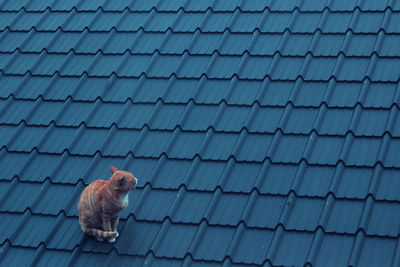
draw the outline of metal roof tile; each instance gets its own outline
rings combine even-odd
[[[149,131],[145,136],[139,145],[133,152],[135,156],[150,157],[159,157],[164,150],[165,152],[165,148],[172,134],[171,132],[167,132]]]
[[[129,45],[126,45],[123,50],[130,49],[134,53],[153,53],[156,49],[164,51],[168,51],[165,47],[161,47],[162,42],[165,38],[165,34],[161,33],[141,33],[143,32],[135,33],[124,33],[120,32],[119,34],[124,34],[125,38],[129,41]],[[111,40],[115,40],[117,46],[122,44],[121,39],[117,38],[111,38]],[[108,46],[111,46],[110,42]]]
[[[135,221],[131,215],[126,222],[124,227],[120,229],[120,236],[116,244],[117,251],[122,254],[145,255],[149,249],[154,239],[157,235],[160,229],[161,224],[153,222],[147,222]],[[91,252],[90,246],[86,251]]]
[[[258,195],[255,203],[252,207],[252,210],[248,218],[244,218],[245,222],[248,227],[266,227],[270,229],[274,229],[280,222],[280,217],[283,210],[286,204],[286,197],[280,196],[262,196]]]
[[[20,231],[12,242],[14,245],[21,246],[37,247],[43,239],[43,237],[47,236],[49,229],[51,229],[54,224],[57,218],[53,216],[43,216],[31,215],[24,226]],[[59,228],[63,231],[66,228]],[[22,215],[19,215],[20,219],[22,219]],[[25,211],[29,213],[31,211]]]
[[[171,189],[169,188],[177,189],[180,185],[184,184],[184,181],[188,172],[192,165],[192,160],[183,160],[169,159],[165,160],[165,157],[163,160],[159,160],[162,162],[159,168],[154,173],[150,174],[143,178],[147,181],[151,182],[152,188],[164,188]]]
[[[201,156],[203,159],[220,160],[227,160],[232,154],[233,150],[236,146],[239,135],[237,134],[214,133],[213,133],[212,132],[210,140],[204,152]]]
[[[308,158],[308,162],[318,164],[330,164],[334,165],[339,161],[345,140],[346,139],[342,137],[324,136],[318,136],[315,141],[311,154]],[[312,136],[308,138],[312,139]]]
[[[19,13],[13,12],[4,12],[0,19],[0,30],[5,30],[6,27],[9,27],[10,29],[10,22],[15,20]]]
[[[12,30],[27,31],[31,29],[33,27],[37,27],[38,23],[39,23],[42,16],[42,13],[30,12],[21,12],[18,16],[16,20],[13,20],[13,23],[11,27]]]
[[[207,226],[205,232],[201,237],[201,240],[197,248],[193,254],[194,259],[211,260],[222,261],[227,252],[234,235],[235,230],[231,228],[221,228],[219,227]]]
[[[11,247],[10,250],[11,253],[7,253],[2,260],[2,264],[4,264],[8,266],[14,265],[23,266],[29,265],[31,263],[31,259],[33,258],[35,254],[35,250],[29,248],[15,247],[17,248]],[[0,247],[6,246],[6,244],[4,244]]]
[[[399,200],[400,198],[396,187],[400,182],[398,178],[397,180],[399,170],[397,169],[384,169],[381,175],[379,180],[379,184],[374,195],[377,199],[386,200]]]
[[[264,57],[252,56],[247,59],[247,62],[243,62],[245,63],[244,67],[240,73],[238,73],[240,78],[245,79],[264,79],[267,74],[271,74],[268,71],[272,62],[272,57]]]
[[[252,105],[257,99],[262,83],[261,81],[243,80],[238,80],[236,84],[233,88],[231,88],[229,95],[223,98],[227,101],[227,102],[231,104],[242,105]]]
[[[284,132],[287,133],[298,133],[309,134],[314,128],[316,117],[318,116],[319,110],[320,109],[312,108],[295,108],[295,109],[291,111],[289,116],[283,128]]]
[[[225,168],[228,164],[226,162],[206,161],[202,161],[196,168],[192,178],[186,184],[189,190],[206,190],[211,191],[215,189],[218,184],[220,178],[223,173]]]
[[[362,249],[359,256],[358,261],[360,265],[365,265],[376,266],[392,264],[392,259],[395,254],[397,254],[396,249],[396,243],[397,245],[396,239],[389,239],[369,238],[365,238]]]
[[[149,65],[150,65],[152,59],[155,55],[152,56],[148,55],[134,55],[129,57],[130,60],[127,60],[125,64],[120,69],[118,74],[121,76],[136,77],[138,77],[147,70]],[[114,58],[116,63],[120,62],[121,59],[122,61],[122,56],[115,56]],[[107,74],[108,75],[112,74],[111,73],[111,72]]]
[[[277,194],[283,195],[287,195],[291,189],[297,170],[298,166],[294,165],[278,164],[271,164],[269,163],[267,171],[263,176],[264,178],[259,186],[257,186],[258,190],[262,193]]]
[[[215,130],[220,131],[235,132],[239,132],[246,126],[246,122],[248,117],[251,110],[249,107],[227,106],[223,112],[220,118],[214,127],[215,127]]]
[[[187,103],[192,97],[195,91],[196,91],[197,85],[200,82],[197,80],[176,79],[178,80],[174,80],[174,86],[172,86],[168,91],[167,90],[163,96],[163,100],[167,103]],[[174,78],[169,78],[172,79]]]
[[[359,81],[363,80],[363,78],[369,74],[367,72],[370,61],[370,59],[362,58],[346,58],[341,66],[341,70],[340,71],[337,75],[337,79],[339,80],[352,81]]]
[[[183,258],[187,252],[191,244],[191,242],[195,235],[197,231],[198,227],[197,225],[180,225],[170,224],[167,222],[163,223],[168,225],[166,232],[160,241],[159,247],[155,249],[155,255],[161,257],[168,257]],[[156,239],[160,237],[157,236]]]
[[[301,57],[279,57],[278,63],[277,63],[276,67],[272,70],[271,79],[284,80],[295,80],[299,75],[301,69],[304,62],[305,58]],[[318,80],[318,75],[313,76],[315,77],[308,77],[308,79],[314,79]],[[317,62],[315,61],[313,60],[313,62]]]
[[[296,163],[300,161],[303,155],[307,142],[309,138],[308,136],[297,136],[288,135],[284,136],[281,136],[276,148],[273,154],[269,155],[273,162],[292,163]]]
[[[219,184],[224,192],[244,192],[249,193],[253,189],[257,187],[256,181],[257,181],[262,164],[256,163],[240,163],[236,162],[232,167],[231,171],[230,171],[229,175],[225,181],[219,181],[218,185]]]
[[[134,214],[136,219],[140,220],[153,221],[157,221],[161,222],[167,215],[170,207],[177,196],[177,191],[157,190],[148,190],[146,195],[143,196],[145,200],[141,202],[142,205],[136,209]],[[137,202],[132,201],[133,204]]]
[[[129,96],[133,98],[133,101],[138,102],[150,102],[154,103],[161,97],[168,82],[168,80],[166,79],[146,79],[140,87],[136,84],[131,83],[131,81],[127,79],[126,86],[130,87],[126,89],[131,92]],[[140,77],[139,79],[138,83],[139,85]]]
[[[23,43],[27,38],[26,34],[22,32],[10,32],[9,30],[5,30],[1,35],[0,46],[2,47],[0,48],[1,52],[13,52],[18,48],[23,49],[21,46]],[[39,40],[44,39],[46,38],[44,38],[35,38]],[[27,49],[31,49],[33,48],[29,48]],[[40,37],[40,36],[41,35],[37,36]]]
[[[324,33],[345,33],[349,28],[353,15],[353,13],[349,12],[343,13],[345,12],[332,13],[334,12],[330,13],[329,12],[329,16],[327,16],[325,21],[321,26],[321,31]]]
[[[336,82],[335,85],[334,89],[331,96],[328,100],[328,105],[334,107],[354,107],[355,103],[357,103],[360,92],[362,88],[362,84],[360,83]]]
[[[316,28],[319,24],[319,22],[321,19],[323,13],[316,12],[310,13],[302,13],[300,11],[296,17],[295,23],[292,24],[290,28],[291,32],[307,33],[311,32],[311,33],[315,32]]]
[[[340,177],[340,182],[337,187],[334,193],[337,197],[365,199],[370,192],[370,184],[372,180],[373,176],[374,169],[368,168],[346,167]]]
[[[326,111],[324,115],[318,130],[318,133],[322,134],[339,135],[345,135],[349,131],[350,125],[354,115],[354,109],[331,108],[325,110]]]
[[[186,117],[184,113],[185,118],[182,123],[181,127],[185,130],[205,131],[211,126],[215,127],[215,125],[213,125],[214,118],[216,117],[218,110],[218,106],[212,105],[213,106],[199,105],[193,105],[189,113],[187,113]]]
[[[171,28],[175,31],[180,32],[193,32],[201,26],[202,22],[204,19],[204,14],[202,13],[191,13],[181,12],[183,13],[177,15],[176,17],[177,21],[175,24],[171,24]]]
[[[283,56],[304,56],[310,51],[310,47],[312,42],[314,38],[313,35],[293,34],[289,34],[287,40],[284,45],[283,49],[279,50]]]
[[[211,193],[199,192],[186,192],[183,197],[180,203],[178,208],[171,218],[174,222],[195,223],[199,223],[204,218],[204,214],[211,200],[213,195]]]
[[[253,161],[259,161],[259,162],[264,160],[266,156],[270,156],[272,155],[267,155],[269,147],[270,147],[273,140],[273,136],[264,134],[248,134],[246,138],[236,155],[235,155],[238,160]]]
[[[194,157],[197,153],[199,153],[200,146],[202,143],[205,137],[205,133],[193,132],[179,132],[178,136],[174,143],[173,147],[171,147],[167,153],[169,157],[176,158],[190,159]]]
[[[382,147],[382,154],[386,152],[384,156],[383,154],[379,160],[382,160],[384,165],[388,167],[398,167],[399,165],[399,160],[400,154],[399,147],[400,143],[398,139],[391,139],[390,142],[389,140],[390,144],[388,147],[386,151],[385,150],[384,152]],[[371,154],[371,161],[373,160],[373,156],[375,156],[372,151]],[[378,144],[383,147],[383,141],[382,139],[382,145]],[[378,141],[375,142],[378,143]]]
[[[74,249],[75,246],[79,244],[81,240],[84,236],[81,229],[79,224],[76,222],[76,218],[70,218],[64,217],[60,226],[59,226],[46,246],[48,248],[70,250]],[[56,217],[46,217],[46,221],[49,220],[54,224]],[[44,226],[44,231],[48,232],[48,228]],[[59,216],[63,216],[61,213]],[[40,217],[43,218],[43,216]]]
[[[293,266],[300,265],[306,261],[306,256],[313,239],[313,234],[308,233],[304,232],[287,232],[283,234],[276,252],[272,260],[274,264],[279,265]],[[291,249],[291,253],[286,253],[290,247]],[[296,249],[293,249],[294,244]]]
[[[318,80],[316,81],[324,80],[328,80],[334,75],[333,73],[337,60],[336,58],[320,57],[314,57],[312,58],[311,58],[310,62],[304,74],[304,79],[307,80]],[[300,73],[300,69],[298,69],[296,73]]]
[[[351,236],[339,235],[327,235],[329,234],[323,236],[320,247],[318,257],[314,260],[314,264],[334,267],[338,264],[341,265],[345,265],[349,264],[349,259],[352,253],[352,250],[354,246],[355,237]]]
[[[378,52],[380,51],[375,51],[376,40],[377,40],[378,35],[373,35],[357,34],[352,36],[350,43],[346,52],[345,51],[346,55],[353,56],[371,56],[373,52]]]
[[[319,224],[320,218],[325,205],[328,203],[325,199],[300,198],[296,198],[293,200],[289,198],[283,206],[291,207],[290,216],[284,224],[287,230],[291,229],[302,230],[314,231]],[[281,206],[282,210],[284,208]]]
[[[331,188],[331,185],[336,169],[335,167],[327,166],[306,166],[303,176],[301,178],[300,185],[296,189],[296,193],[300,196],[317,196],[322,197],[326,196]]]
[[[230,225],[235,226],[243,219],[242,214],[246,206],[249,197],[248,195],[232,194],[221,194],[211,216],[208,219],[210,224],[225,225]],[[218,191],[214,193],[214,194],[218,194]]]
[[[30,112],[35,106],[35,102],[33,101],[17,101],[13,99],[13,101],[12,99],[13,104],[8,106],[6,101],[0,100],[1,101],[0,108],[2,111],[4,108],[3,114],[0,115],[0,119],[2,123],[13,124],[19,124],[23,119],[24,121]]]
[[[354,138],[351,146],[347,156],[347,161],[349,165],[364,166],[373,166],[378,159],[378,155],[382,142],[382,138],[363,138]]]
[[[399,52],[396,48],[400,46],[400,36],[398,35],[389,35],[389,34],[384,36],[382,44],[380,50],[378,51],[379,55],[384,56],[399,56]]]
[[[236,72],[240,63],[242,62],[242,57],[234,56],[218,56],[214,62],[213,62],[212,66],[206,73],[208,78],[231,78]]]
[[[375,81],[388,81],[397,82],[399,81],[400,73],[400,64],[396,58],[384,58],[377,60],[373,74],[371,75],[371,79]]]
[[[368,33],[373,33],[377,32],[381,29],[382,23],[383,20],[386,13],[382,12],[361,12],[357,20],[357,22],[352,28],[353,32]]]
[[[229,87],[230,81],[224,80],[210,79],[205,82],[203,86],[200,87],[200,83],[199,85],[195,90],[198,88],[197,94],[198,92],[198,94],[195,99],[196,103],[201,103],[218,104],[223,98],[226,94],[227,91]]]
[[[285,31],[286,30],[292,16],[292,14],[290,13],[278,13],[273,12],[269,13],[264,24],[259,26],[261,31],[261,32],[270,33],[281,33]]]
[[[92,28],[88,26],[92,23],[94,23],[94,19],[96,18],[97,12],[73,12],[72,15],[68,13],[55,13],[53,14],[59,17],[63,16],[63,18],[60,22],[65,19],[65,22],[61,25],[63,25],[62,29],[69,31],[83,31],[86,27],[90,28]]]
[[[39,54],[21,54],[13,60],[11,62],[11,58],[13,54],[6,54],[6,56],[3,54],[1,58],[2,63],[0,63],[1,64],[1,68],[5,73],[16,74],[25,74],[28,70],[32,71],[35,64],[38,60],[39,58]],[[18,53],[20,52],[15,52]],[[7,64],[8,66],[5,65]]]
[[[253,46],[250,50],[249,52],[253,55],[273,55],[278,49],[281,42],[282,42],[283,34],[268,34],[260,33],[257,37],[256,41]],[[283,53],[283,50],[279,52]],[[240,36],[242,35],[244,34],[240,34]]]
[[[356,233],[360,226],[359,224],[363,211],[363,201],[355,201],[335,200],[334,203],[327,203],[333,205],[332,209],[330,213],[329,220],[324,228],[326,229],[326,231],[338,233]]]
[[[194,51],[190,49],[193,42],[193,34],[191,33],[170,33],[169,37],[163,37],[167,40],[164,42],[162,47],[156,47],[156,49],[159,49],[161,53],[174,54],[183,54],[187,49],[190,53],[197,54],[211,53],[212,51],[208,52],[204,49],[212,48],[213,46],[212,45],[204,44],[203,42],[197,41],[198,45],[199,47],[200,45],[200,50],[198,51]],[[165,33],[160,35],[165,36]],[[199,37],[203,35],[201,34],[200,33]],[[150,34],[151,37],[154,34]],[[212,38],[209,35],[208,38]]]
[[[229,32],[223,42],[221,47],[218,51],[223,54],[237,55],[241,55],[246,51],[249,46],[249,42],[254,38],[252,34],[244,34],[231,33]],[[224,37],[223,36],[222,34],[217,35],[215,34],[207,34],[210,36],[216,36],[213,38],[217,41],[221,41],[219,40]],[[205,47],[218,47],[216,41],[214,46],[214,44],[209,44]],[[207,39],[208,41],[212,38],[208,37]]]
[[[273,231],[267,230],[245,229],[242,236],[237,248],[235,252],[231,257],[235,261],[244,263],[263,264],[265,260],[267,251],[270,243],[272,242],[273,236]]]
[[[55,31],[61,28],[65,30],[67,29],[66,24],[67,23],[71,20],[71,13],[69,12],[50,12],[49,11],[47,15],[44,15],[46,12],[42,13],[37,14],[41,14],[40,23],[40,24],[35,25],[35,29],[42,31]],[[84,29],[82,28],[78,28],[82,30]]]
[[[73,216],[78,216],[77,205],[75,205],[71,208],[67,209],[66,204],[71,196],[76,187],[79,187],[83,192],[83,186],[80,182],[75,186],[69,185],[67,186],[63,184],[52,184],[46,189],[44,189],[44,184],[39,184],[35,186],[40,187],[40,190],[46,190],[39,202],[31,209],[35,213],[50,215],[56,215],[62,210],[68,214],[66,215]],[[75,203],[77,204],[78,200],[77,198]],[[32,202],[27,205],[29,207]],[[28,187],[29,185],[25,185]],[[37,195],[34,196],[37,197]]]
[[[222,13],[213,13],[213,15],[208,18],[201,29],[204,32],[222,32],[226,29],[231,26],[231,22],[233,15],[233,13],[224,12]]]
[[[263,13],[243,12],[239,12],[238,15],[233,22],[229,25],[229,29],[234,32],[254,32],[254,29],[258,26],[260,18],[262,17]]]
[[[399,233],[398,227],[400,218],[398,217],[400,205],[397,203],[393,203],[375,202],[373,205],[369,220],[368,221],[368,225],[366,231],[367,234],[384,236],[388,236],[397,237]]]
[[[321,34],[317,40],[317,44],[314,48],[312,52],[314,56],[337,56],[340,52],[344,52],[347,55],[352,55],[352,53],[356,53],[359,51],[342,51],[343,47],[343,43],[345,39],[346,35],[330,34]],[[352,46],[354,39],[354,34],[351,40],[350,46]],[[315,40],[316,36],[314,33],[313,40],[314,38]]]
[[[31,205],[37,197],[42,189],[40,184],[32,184],[22,183],[18,182],[12,189],[12,193],[8,195],[1,205],[1,209],[5,211],[13,212],[17,212],[21,213],[25,211],[25,209]]]

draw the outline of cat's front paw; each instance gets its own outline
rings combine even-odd
[[[116,238],[110,238],[106,240],[108,241],[106,242],[110,243],[114,243],[116,240]]]
[[[119,237],[119,233],[117,231],[115,237],[116,238],[118,238]]]

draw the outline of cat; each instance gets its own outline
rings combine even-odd
[[[119,170],[112,166],[110,168],[112,175],[108,181],[102,180],[97,180],[89,184],[82,193],[78,203],[79,220],[83,233],[94,236],[97,240],[102,241],[107,240],[107,242],[111,243],[115,242],[119,235],[117,228],[121,211],[128,206],[128,192],[135,187],[137,183],[137,179],[129,172]],[[102,226],[103,230],[98,229]]]

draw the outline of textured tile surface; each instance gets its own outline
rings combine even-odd
[[[0,1],[0,265],[65,266],[75,265],[234,266],[252,265],[275,266],[399,266],[400,184],[400,86],[400,5],[398,1],[180,1],[76,1],[21,1]],[[130,193],[130,206],[121,213],[120,238],[113,244],[100,243],[82,233],[78,224],[77,201],[85,186],[96,179],[108,179],[110,164],[132,172],[140,179],[137,188]]]

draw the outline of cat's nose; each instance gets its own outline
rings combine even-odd
[[[133,180],[133,186],[135,186],[137,184],[138,180],[139,179],[135,178]]]

